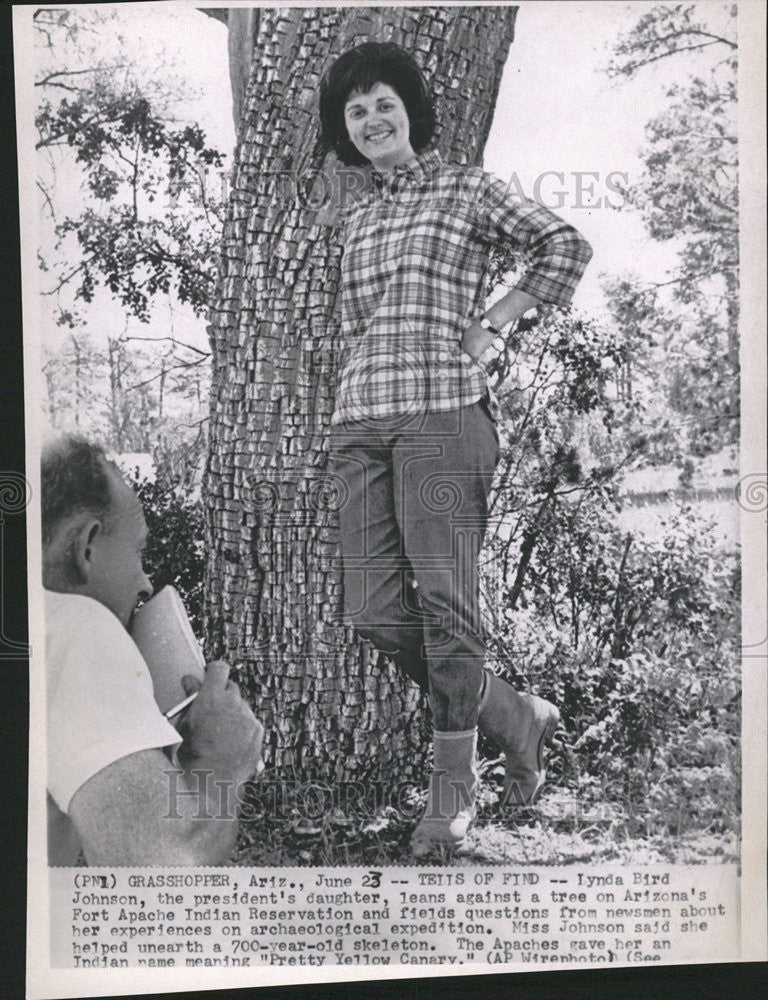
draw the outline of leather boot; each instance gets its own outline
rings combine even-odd
[[[487,678],[481,703],[478,724],[483,734],[495,742],[505,754],[506,760],[503,805],[511,804],[525,806],[533,803],[545,780],[543,753],[545,744],[552,738],[560,719],[560,714],[555,705],[537,696],[516,691],[508,684],[487,670]]]
[[[430,780],[426,809],[411,838],[411,850],[415,858],[425,857],[433,847],[440,845],[451,847],[461,846],[475,814],[475,798],[478,780],[476,761],[477,729],[458,732],[434,732],[433,771]]]

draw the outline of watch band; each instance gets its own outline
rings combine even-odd
[[[502,331],[491,322],[485,315],[479,318],[479,325],[484,329],[498,337],[502,335]]]

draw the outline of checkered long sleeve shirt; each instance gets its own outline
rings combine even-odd
[[[484,370],[460,349],[462,336],[470,322],[482,314],[485,281],[492,245],[505,241],[528,255],[531,264],[516,287],[543,302],[567,306],[592,254],[590,246],[576,230],[543,206],[521,199],[481,169],[443,164],[437,151],[429,151],[408,162],[385,179],[373,171],[373,186],[343,214],[342,305],[341,321],[345,347],[341,363],[333,423],[457,408],[476,402],[487,392]]]

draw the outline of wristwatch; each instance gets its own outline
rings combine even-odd
[[[487,331],[491,333],[496,337],[500,337],[502,333],[501,329],[493,325],[487,316],[482,316],[478,321],[480,326]]]

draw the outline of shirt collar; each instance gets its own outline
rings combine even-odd
[[[374,187],[378,190],[385,190],[393,192],[409,184],[417,185],[434,173],[441,163],[441,158],[438,150],[429,150],[402,164],[396,165],[392,172],[384,175],[374,168],[371,172],[371,176]]]

